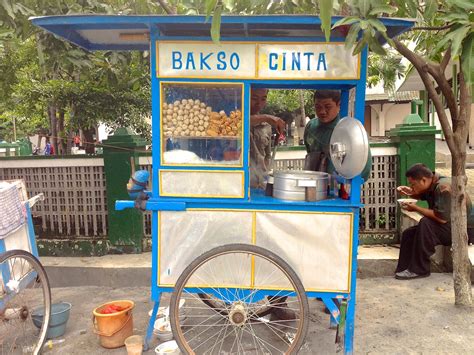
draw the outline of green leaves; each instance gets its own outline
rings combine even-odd
[[[438,7],[437,0],[425,0],[425,4],[424,19],[428,21],[430,21],[435,14],[438,9]]]
[[[211,16],[213,11],[215,10],[217,3],[218,0],[206,0],[205,2],[206,20],[207,21],[210,17]]]
[[[461,8],[467,11],[471,11],[474,10],[474,4],[472,0],[447,0],[447,3],[452,6]]]
[[[211,37],[214,43],[219,44],[220,42],[220,36],[221,18],[223,9],[223,5],[222,1],[218,0],[206,0],[205,4],[206,12],[206,22],[212,14],[211,32]]]
[[[379,16],[383,14],[387,14],[389,15],[394,13],[398,10],[397,7],[392,6],[383,4],[379,5],[377,5],[370,9],[368,16]]]
[[[331,29],[331,18],[333,6],[333,1],[331,0],[320,0],[319,3],[320,8],[321,28],[322,30],[325,35],[326,41],[329,41],[330,37]]]
[[[214,43],[219,44],[220,36],[221,19],[222,11],[222,4],[219,4],[215,9],[214,13],[212,17],[211,32],[211,37]]]
[[[0,3],[3,9],[11,19],[15,19],[15,15],[13,10],[12,3],[11,4],[10,0],[1,0]]]

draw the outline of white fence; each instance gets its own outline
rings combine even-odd
[[[37,224],[41,226],[41,237],[46,238],[50,236],[56,238],[61,237],[65,239],[69,236],[96,237],[107,235],[107,211],[106,190],[103,158],[98,157],[64,158],[60,157],[50,158],[33,157],[29,158],[8,159],[0,160],[0,180],[23,179],[30,196],[43,192],[46,200],[35,205],[33,212],[37,219]],[[361,211],[360,226],[361,232],[387,233],[396,231],[396,186],[398,167],[398,159],[395,148],[372,148],[373,164],[370,178],[364,185],[362,191],[362,201],[365,206]],[[303,169],[304,152],[299,151],[296,155],[296,159],[289,159],[290,154],[278,154],[275,163],[275,169]],[[150,212],[144,213],[144,236],[151,236],[151,223]],[[151,170],[151,157],[140,157],[140,168]]]

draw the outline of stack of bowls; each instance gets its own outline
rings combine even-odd
[[[187,318],[184,307],[185,303],[185,299],[180,299],[179,308],[179,315],[180,323],[183,324]],[[168,319],[169,319],[169,307],[165,306],[167,307],[159,307],[156,318],[157,320],[161,318]],[[152,311],[151,309],[148,314],[151,318],[152,315]]]
[[[174,341],[168,341],[164,343],[159,345],[155,348],[155,354],[160,355],[175,355],[180,354],[180,351],[176,342]]]
[[[154,334],[158,336],[159,341],[163,342],[172,340],[173,339],[173,335],[171,329],[170,322],[166,319],[168,318],[160,318],[155,321],[154,326]]]

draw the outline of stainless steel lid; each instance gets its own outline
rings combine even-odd
[[[306,179],[314,180],[317,179],[327,179],[329,175],[327,173],[323,172],[303,170],[278,170],[280,171],[275,171],[273,174],[275,179],[279,178],[282,179],[299,179],[297,180]]]
[[[331,160],[338,174],[345,178],[350,179],[360,174],[364,169],[368,159],[369,153],[369,144],[367,134],[364,127],[361,122],[354,118],[350,117],[343,117],[337,124],[332,133],[330,141],[330,152]]]

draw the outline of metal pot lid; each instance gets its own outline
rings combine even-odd
[[[277,170],[279,171],[274,171],[273,176],[274,174],[274,178],[293,179],[318,179],[327,178],[328,174],[324,172],[313,171],[303,170]]]
[[[362,123],[356,119],[351,117],[343,117],[337,124],[332,133],[330,141],[330,152],[331,160],[338,174],[345,178],[350,179],[360,174],[364,169],[369,156],[369,147],[368,136]]]

